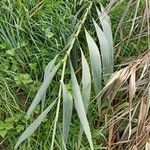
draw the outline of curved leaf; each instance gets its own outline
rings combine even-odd
[[[111,50],[108,42],[104,34],[98,24],[93,20],[93,21],[96,31],[100,45],[101,54],[102,58],[103,71],[104,77],[106,74],[108,78],[108,74],[112,73],[112,68],[113,68],[112,64],[113,66],[111,59],[111,52],[110,52]],[[107,79],[106,76],[105,79]]]
[[[30,116],[36,107],[43,98],[46,93],[46,91],[48,87],[51,82],[57,71],[60,66],[60,63],[59,63],[55,66],[54,66],[49,74],[50,75],[46,75],[44,80],[37,93],[34,99],[27,112],[27,117],[31,117]]]
[[[56,55],[53,60],[51,60],[45,68],[44,73],[44,80],[46,80],[46,79],[49,75],[52,70],[57,58],[58,58],[59,55]],[[47,93],[45,93],[42,99],[42,110],[43,112],[45,102],[46,94]]]
[[[54,100],[41,114],[34,122],[29,125],[30,126],[26,128],[26,129],[19,138],[15,146],[15,149],[17,149],[21,143],[31,135],[38,127],[44,119],[48,113],[53,107],[56,102],[56,100]]]
[[[81,49],[82,63],[82,97],[84,104],[86,112],[87,110],[90,98],[91,90],[91,76],[89,66],[85,57]]]
[[[112,63],[113,66],[114,62],[114,58],[113,45],[113,39],[111,27],[111,23],[109,17],[104,9],[102,5],[101,4],[101,8],[102,14],[97,7],[96,10],[97,8],[97,13],[101,24],[103,29],[104,34],[108,42],[108,46],[110,47],[110,53],[109,51],[111,58],[112,59],[110,59]],[[113,70],[114,65],[112,68],[112,72]]]
[[[58,58],[58,55],[56,55],[53,60],[51,60],[45,68],[44,73],[44,79],[46,79],[49,75],[49,74],[52,70],[57,58]]]
[[[91,150],[94,150],[93,145],[91,133],[90,128],[86,115],[86,113],[84,105],[81,94],[79,86],[74,72],[71,62],[70,61],[71,75],[72,87],[73,91],[73,95],[76,111],[77,109],[77,113],[81,123],[86,136],[90,145]]]
[[[67,142],[68,135],[70,127],[70,126],[72,115],[73,102],[72,97],[70,93],[67,89],[65,85],[66,84],[62,84],[63,94],[63,134],[65,145]]]
[[[82,51],[82,50],[81,48],[82,63],[82,97],[85,108],[86,113],[87,112],[90,99],[91,89],[91,76],[89,66],[85,57]],[[82,138],[83,130],[82,126],[80,126],[80,130],[78,140],[78,149],[80,149],[80,146]]]
[[[95,90],[96,94],[98,94],[100,92],[101,88],[101,79],[102,81],[101,76],[101,60],[99,50],[95,42],[88,32],[86,31],[85,30],[86,38],[88,45],[90,56],[91,65],[92,69],[92,74],[94,82]]]

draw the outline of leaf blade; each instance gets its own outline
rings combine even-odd
[[[83,52],[82,51],[81,49],[82,64],[82,97],[84,104],[86,112],[87,111],[90,99],[91,89],[91,75],[90,71],[89,66]]]
[[[97,35],[100,45],[100,49],[102,58],[102,62],[103,68],[104,80],[105,78],[106,82],[108,77],[104,77],[107,75],[111,73],[112,73],[112,68],[113,68],[111,60],[111,54],[109,44],[103,32],[97,23],[93,20],[93,21]]]
[[[47,76],[44,80],[37,93],[27,112],[27,117],[31,117],[30,116],[36,107],[42,99],[46,93],[46,91],[48,87],[51,82],[57,71],[60,66],[60,63],[59,63],[55,66],[54,66],[52,70],[49,74],[49,76]]]
[[[71,62],[70,61],[71,74],[71,78],[73,91],[73,95],[76,111],[77,109],[77,113],[81,123],[84,131],[89,143],[91,150],[94,150],[93,145],[91,133],[90,128],[86,115],[86,113],[84,105],[81,94],[79,86],[74,72]]]
[[[91,87],[91,75],[88,63],[86,59],[82,50],[81,48],[82,67],[82,97],[85,108],[86,114],[88,110],[89,100],[90,102]],[[80,127],[80,129],[78,139],[78,149],[80,149],[81,142],[83,133],[83,129],[81,124]]]
[[[95,42],[88,32],[85,29],[86,38],[89,50],[90,56],[91,65],[92,69],[92,75],[94,80],[93,83],[94,81],[95,91],[97,95],[100,92],[101,88],[101,60],[99,50]]]
[[[33,121],[34,122],[30,124],[28,128],[26,128],[26,129],[19,138],[15,146],[15,149],[17,149],[22,142],[26,139],[36,130],[43,120],[50,110],[52,109],[56,102],[56,100],[54,100],[40,115],[37,119]]]
[[[70,127],[71,119],[72,115],[73,103],[72,95],[70,93],[67,89],[64,83],[62,83],[63,95],[63,134],[65,145],[67,142],[67,140]]]
[[[52,70],[52,66],[53,67],[55,63],[57,58],[58,58],[58,55],[56,55],[53,60],[50,61],[45,68],[44,73],[44,79],[46,79],[49,74]]]
[[[110,52],[110,56],[111,64],[113,65],[111,69],[112,69],[112,73],[113,72],[114,64],[113,66],[114,62],[114,58],[113,45],[113,38],[112,34],[111,25],[110,19],[102,5],[101,6],[101,13],[98,8],[96,8],[99,19],[102,26],[103,32],[108,42],[108,45],[110,49],[109,54]]]

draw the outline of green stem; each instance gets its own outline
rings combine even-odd
[[[56,129],[59,115],[60,106],[61,98],[62,88],[61,84],[63,83],[65,74],[65,71],[67,60],[69,56],[74,44],[76,40],[76,36],[77,38],[79,34],[84,23],[91,8],[92,4],[92,2],[91,2],[86,10],[84,16],[83,14],[83,18],[80,22],[80,24],[79,24],[77,29],[71,42],[69,47],[63,60],[62,59],[63,65],[62,73],[61,77],[59,91],[58,97],[58,101],[57,105],[55,118],[54,122],[54,126],[51,145],[51,150],[53,150],[55,138],[56,133]]]

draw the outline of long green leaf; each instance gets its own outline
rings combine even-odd
[[[81,94],[79,86],[74,72],[71,62],[70,61],[71,75],[72,87],[73,91],[73,95],[76,111],[77,109],[77,113],[81,123],[84,131],[89,143],[91,150],[94,150],[93,145],[91,133],[90,128],[86,115],[86,113],[84,105]]]
[[[72,112],[73,104],[72,96],[68,90],[67,89],[65,85],[66,84],[62,84],[63,94],[63,136],[65,144],[67,143],[67,140],[70,127],[71,120],[72,116]]]
[[[60,63],[59,63],[55,66],[54,66],[48,76],[47,74],[46,77],[43,82],[38,91],[34,99],[27,112],[27,117],[31,117],[30,116],[36,107],[43,98],[46,93],[46,91],[48,87],[51,82],[57,71],[60,66]]]
[[[91,89],[91,76],[89,66],[83,52],[82,53],[82,49],[81,48],[82,63],[82,97],[86,112],[87,112],[90,99]],[[78,140],[78,149],[80,149],[80,146],[82,138],[83,130],[82,126],[80,126],[80,130]]]
[[[113,71],[114,65],[113,65],[114,63],[114,54],[113,50],[114,52],[113,47],[113,38],[112,34],[111,25],[110,19],[102,5],[101,4],[101,8],[102,14],[97,7],[96,10],[97,8],[97,13],[101,24],[103,29],[104,34],[108,42],[108,46],[110,47],[110,52],[109,52],[111,57],[110,60],[113,66],[112,65],[112,73]]]
[[[97,23],[93,20],[93,21],[96,31],[100,45],[100,49],[102,58],[103,72],[105,78],[103,79],[106,79],[105,75],[106,77],[106,74],[108,79],[108,76],[111,72],[112,74],[113,63],[112,65],[111,58],[111,52],[109,44],[105,36],[105,35]]]
[[[86,38],[88,45],[90,56],[91,65],[92,69],[92,74],[94,82],[95,90],[96,94],[98,94],[100,92],[101,88],[101,79],[102,81],[101,74],[101,60],[99,50],[95,42],[88,32],[86,31],[85,30]]]
[[[21,143],[31,135],[39,126],[48,113],[53,107],[56,102],[56,100],[54,100],[41,114],[33,123],[29,125],[30,126],[26,128],[26,129],[19,138],[15,146],[15,149],[17,149]]]
[[[48,77],[52,70],[57,58],[58,58],[59,55],[56,55],[53,60],[51,60],[45,68],[44,73],[44,79],[45,81],[47,77]],[[43,112],[45,102],[46,94],[47,93],[45,93],[42,99],[42,110]]]
[[[51,60],[45,68],[44,73],[44,79],[46,79],[49,75],[53,68],[57,58],[58,58],[58,55],[56,55],[53,60]]]
[[[91,92],[91,75],[90,71],[89,66],[85,57],[81,49],[82,63],[82,97],[84,104],[86,112],[87,111],[89,103]]]

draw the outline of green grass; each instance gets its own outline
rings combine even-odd
[[[26,140],[21,144],[20,149],[27,150],[41,149],[48,150],[54,143],[54,149],[64,149],[63,138],[62,124],[63,118],[63,104],[62,99],[59,99],[62,91],[59,80],[62,79],[67,87],[67,91],[71,93],[72,97],[79,100],[81,95],[77,88],[80,84],[76,85],[74,74],[70,69],[68,59],[68,55],[65,55],[67,50],[69,54],[72,49],[69,49],[71,45],[67,45],[68,41],[73,41],[74,51],[73,57],[77,57],[76,61],[78,61],[76,70],[75,71],[78,81],[81,81],[81,70],[82,66],[79,46],[81,46],[90,68],[94,69],[98,72],[96,69],[98,61],[94,64],[92,49],[90,55],[89,54],[90,48],[87,33],[85,37],[84,27],[88,32],[99,48],[98,36],[92,21],[92,17],[98,22],[95,5],[100,9],[99,4],[95,1],[85,18],[85,22],[80,24],[76,26],[72,23],[76,16],[75,16],[78,11],[80,12],[76,21],[80,22],[85,14],[88,4],[86,0],[81,1],[71,0],[46,0],[42,1],[34,0],[23,1],[17,0],[15,1],[5,0],[0,1],[0,149],[13,149],[19,137],[23,132],[41,113],[43,108],[41,104],[36,107],[29,120],[26,116],[26,113],[38,90],[43,81],[45,67],[57,54],[61,53],[55,64],[59,62],[64,65],[64,68],[60,67],[56,75],[53,79],[47,91],[46,100],[44,106],[44,111],[58,96],[58,100],[39,128],[33,133],[31,137]],[[117,65],[124,63],[125,60],[139,55],[148,49],[148,42],[147,29],[143,29],[141,36],[146,33],[146,36],[140,38],[139,43],[137,42],[143,16],[142,15],[143,10],[145,7],[145,3],[141,0],[137,13],[137,18],[130,39],[124,39],[129,36],[129,35],[135,13],[136,5],[132,4],[117,34],[115,34],[120,20],[125,12],[128,2],[129,1],[125,0],[120,4],[118,3],[113,9],[109,10],[109,14],[111,21],[114,40],[115,60],[115,70],[118,69]],[[91,100],[87,114],[88,122],[93,140],[94,150],[102,149],[108,145],[108,132],[106,128],[102,129],[109,119],[113,116],[111,112],[113,108],[113,104],[108,101],[102,101],[101,108],[98,110],[97,103],[93,100],[98,93],[96,87],[100,86],[98,82],[102,83],[103,87],[106,83],[106,78],[97,78],[91,73],[92,77],[92,88],[90,100]],[[67,148],[70,149],[78,149],[78,138],[80,127],[80,121],[82,124],[82,118],[85,122],[83,115],[84,110],[81,111],[73,107],[73,111],[68,139]],[[92,144],[90,138],[90,133],[82,136],[81,149],[89,149],[89,143],[90,143],[92,149]],[[122,95],[117,95],[119,100],[118,103],[124,103],[125,93]],[[70,38],[72,34],[77,32],[79,30],[79,34],[77,33],[78,42],[74,42],[74,38]],[[108,65],[103,59],[107,54],[103,53],[102,58],[103,64]],[[108,6],[108,1],[103,0],[102,2],[104,6]],[[76,108],[82,105],[80,100],[76,105]],[[118,124],[119,131],[125,128],[123,124],[120,128]],[[113,72],[106,71],[104,75]],[[88,128],[86,124],[84,127],[84,131]],[[77,95],[73,92],[78,90]],[[80,54],[75,54],[77,50]],[[145,20],[145,25],[147,28],[147,24]],[[98,114],[101,110],[101,116]],[[86,135],[89,139],[88,143]],[[109,66],[114,64],[110,63]],[[97,79],[97,82],[93,82]],[[83,8],[79,11],[81,7]],[[63,62],[61,61],[65,58]]]
[[[30,13],[30,10],[38,4],[38,1],[26,2],[19,2],[12,3],[9,1],[1,1],[0,30],[0,39],[1,54],[0,58],[1,62],[0,64],[1,80],[1,88],[0,105],[1,113],[0,118],[3,123],[8,118],[13,119],[17,115],[21,115],[22,119],[16,122],[12,121],[13,128],[7,130],[7,134],[1,140],[2,142],[4,138],[4,143],[2,144],[2,148],[6,146],[10,149],[14,146],[16,139],[22,131],[26,127],[25,114],[27,109],[29,105],[33,99],[36,92],[40,84],[41,84],[43,71],[48,62],[63,48],[67,41],[67,39],[71,33],[71,27],[70,23],[72,19],[72,13],[69,7],[62,1],[54,1],[50,2],[46,1],[41,10],[31,18],[29,17]],[[54,89],[49,96],[51,98],[57,94]],[[55,89],[57,89],[57,82],[60,77],[56,78],[54,84]],[[22,130],[17,131],[17,125],[22,125]],[[39,110],[36,111],[39,113]]]

